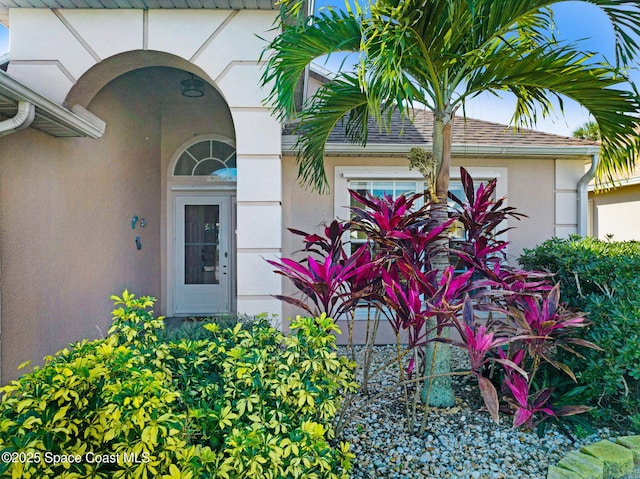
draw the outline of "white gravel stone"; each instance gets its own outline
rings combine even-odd
[[[579,439],[574,443],[550,424],[544,437],[540,440],[534,432],[512,428],[512,417],[502,416],[499,426],[495,424],[488,414],[484,411],[475,380],[466,376],[453,376],[454,388],[458,397],[455,407],[442,409],[432,408],[428,412],[425,434],[419,437],[406,431],[401,388],[368,402],[361,394],[356,397],[348,412],[346,425],[338,439],[350,441],[355,457],[352,479],[445,479],[545,479],[549,465],[555,464],[569,451],[600,440],[613,438],[614,432],[605,428],[597,431],[593,435]],[[374,376],[369,385],[370,398],[397,381],[398,368],[395,366]],[[396,354],[395,347],[376,347],[372,371],[376,370]],[[465,368],[463,356],[454,350],[454,368]],[[418,428],[423,414],[421,407],[417,419]],[[356,360],[361,349],[357,348]],[[346,355],[346,348],[340,351]]]

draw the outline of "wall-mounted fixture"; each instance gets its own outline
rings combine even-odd
[[[139,216],[135,215],[132,217],[131,224],[131,228],[134,229],[135,229],[137,221],[138,221],[138,217]]]
[[[141,250],[142,248],[142,244],[139,236],[138,235],[135,239],[136,246],[137,250]]]
[[[146,218],[142,218],[141,220],[140,218],[139,224],[141,228],[143,228],[145,227],[147,223],[147,219]]]
[[[202,97],[204,94],[204,82],[191,74],[191,78],[181,81],[181,94],[186,97]]]

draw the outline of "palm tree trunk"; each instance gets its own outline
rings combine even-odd
[[[424,402],[429,402],[428,406],[441,407],[452,407],[455,403],[455,398],[451,384],[451,377],[447,374],[451,372],[451,345],[437,342],[432,340],[428,342],[425,348],[425,375],[437,377],[425,379],[422,392],[422,398]],[[453,121],[453,114],[449,112],[435,111],[434,116],[433,145],[433,154],[439,166],[436,182],[436,193],[438,201],[433,207],[431,211],[432,218],[436,220],[438,225],[445,223],[448,219],[447,194],[449,187],[449,178],[451,147],[451,132]],[[433,258],[432,266],[439,271],[437,282],[441,279],[443,270],[451,264],[448,252],[448,238],[444,238],[438,246],[442,247],[442,251]],[[436,327],[438,323],[438,318],[432,318],[426,326],[432,331],[428,339],[433,339],[437,334]],[[448,338],[450,334],[449,326],[442,330],[440,336]]]

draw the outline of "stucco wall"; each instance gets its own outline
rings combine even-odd
[[[556,218],[555,213],[556,199],[554,194],[556,190],[555,173],[555,161],[551,159],[497,159],[499,160],[466,158],[452,160],[452,169],[457,169],[461,165],[468,167],[479,167],[502,166],[508,169],[507,200],[508,205],[517,208],[518,212],[528,215],[520,221],[511,220],[508,225],[513,228],[508,233],[508,240],[510,244],[508,250],[509,261],[515,264],[523,249],[532,247],[556,234]],[[576,163],[581,167],[581,162]]]
[[[640,240],[640,185],[630,185],[600,193],[589,193],[592,214],[593,236],[602,239],[606,239],[607,235],[613,235],[613,239],[617,241],[632,240]]]
[[[277,12],[273,10],[144,9],[11,9],[11,59],[9,73],[32,88],[61,103],[66,100],[83,103],[92,93],[80,80],[89,79],[96,85],[116,77],[131,68],[162,65],[175,66],[200,76],[218,89],[230,109],[234,124],[238,166],[237,203],[237,309],[248,313],[267,312],[280,314],[280,303],[271,296],[280,293],[280,283],[268,274],[263,258],[279,256],[281,246],[280,125],[263,102],[267,94],[259,88],[262,71],[259,59],[267,41],[278,33],[272,26]]]
[[[25,130],[0,141],[0,252],[3,270],[2,299],[2,355],[3,383],[17,375],[16,366],[27,359],[36,361],[73,341],[105,335],[109,326],[111,306],[109,295],[130,287],[137,295],[158,294],[160,286],[160,172],[159,109],[141,100],[136,91],[127,89],[124,85],[115,85],[99,94],[91,105],[92,110],[107,121],[109,125],[103,139],[98,142],[86,139],[59,140],[32,130]],[[147,228],[131,230],[131,218],[135,215],[148,220]],[[143,250],[136,250],[135,235],[140,235]]]
[[[532,247],[556,234],[556,163],[554,159],[490,158],[453,158],[452,170],[458,169],[461,164],[467,167],[494,169],[498,168],[506,168],[508,205],[513,206],[529,217],[519,221],[511,221],[508,226],[515,226],[508,233],[510,261],[514,263],[524,248]],[[283,228],[291,227],[309,232],[321,231],[322,226],[334,219],[334,205],[333,192],[328,195],[319,195],[302,188],[296,178],[297,168],[293,157],[288,156],[283,158]],[[334,169],[338,166],[380,166],[393,165],[399,168],[406,168],[407,160],[403,158],[330,157],[326,159],[326,170],[329,184],[334,186]],[[283,255],[290,256],[302,246],[300,239],[285,230],[283,234]],[[290,317],[301,312],[292,307],[284,306],[284,318]],[[387,342],[392,339],[391,331],[380,331],[381,342]],[[283,289],[288,294],[293,292],[291,285],[284,278]],[[582,168],[582,161],[574,161],[574,169],[579,172]],[[341,217],[347,218],[346,208]]]
[[[270,296],[280,292],[280,281],[268,272],[264,257],[280,255],[281,223],[280,126],[263,103],[266,93],[258,88],[261,71],[259,57],[268,39],[278,33],[272,28],[276,12],[260,10],[193,10],[43,9],[11,9],[11,61],[8,73],[58,103],[81,104],[107,122],[107,133],[101,141],[54,139],[30,130],[0,140],[0,207],[6,212],[0,220],[0,253],[3,261],[2,318],[2,381],[14,376],[15,365],[26,359],[37,359],[74,340],[99,334],[93,323],[100,321],[103,331],[109,323],[109,294],[134,284],[136,294],[152,294],[160,298],[159,313],[167,299],[167,168],[174,151],[190,137],[217,132],[236,139],[238,177],[237,192],[237,302],[239,311],[280,313],[280,303]],[[158,91],[171,88],[179,98],[179,81],[192,72],[216,87],[226,107],[224,121],[216,114],[216,105],[206,105],[206,96],[199,110],[158,97]],[[117,87],[117,79],[140,67],[172,66],[183,70],[183,78],[165,78],[163,83],[144,89],[144,75],[125,87]],[[131,230],[131,217],[135,214],[148,220],[147,228]],[[135,234],[140,234],[144,249],[135,251]]]
[[[519,221],[513,221],[508,225],[516,227],[508,233],[510,258],[514,260],[519,256],[524,248],[532,247],[555,234],[555,161],[534,159],[500,159],[472,158],[458,159],[454,158],[452,169],[458,169],[461,163],[467,167],[506,167],[508,172],[507,198],[509,206],[513,206],[529,217]],[[307,231],[314,231],[334,218],[334,203],[332,194],[326,195],[319,195],[301,187],[296,177],[297,171],[294,158],[288,156],[283,158],[283,182],[284,228],[293,227]],[[406,168],[407,160],[402,158],[335,158],[326,159],[326,170],[329,184],[334,185],[334,168],[338,166],[361,165],[395,165]],[[283,244],[283,253],[288,254],[301,246],[292,235],[285,233]]]
[[[185,140],[205,134],[216,134],[232,138],[234,133],[230,112],[221,97],[209,85],[202,99],[186,99],[179,94],[179,81],[186,76],[183,71],[167,68],[155,68],[133,71],[108,84],[88,106],[109,124],[101,140],[75,139],[56,139],[30,129],[7,137],[0,142],[0,251],[3,269],[2,315],[3,341],[2,361],[4,381],[15,376],[15,366],[27,359],[36,361],[75,340],[98,337],[108,330],[112,308],[109,296],[126,288],[138,295],[151,295],[157,298],[156,313],[165,314],[166,292],[163,288],[166,262],[166,178],[172,156]],[[145,227],[130,228],[133,215],[148,220]],[[135,236],[141,237],[142,249],[136,250]]]

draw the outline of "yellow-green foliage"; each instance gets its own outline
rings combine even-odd
[[[330,333],[337,330],[332,320],[323,316],[319,318],[298,318],[290,325],[295,334],[286,337],[271,327],[257,325],[250,331],[242,329],[241,325],[221,331],[213,323],[205,326],[212,334],[211,340],[194,342],[183,341],[172,346],[171,365],[184,392],[183,399],[187,404],[188,421],[191,440],[209,446],[225,458],[216,471],[218,476],[228,478],[335,478],[346,477],[352,455],[348,453],[348,444],[341,444],[335,450],[329,442],[335,438],[331,423],[341,400],[341,392],[355,389],[352,364],[335,353],[335,337]]]
[[[132,478],[193,479],[210,477],[231,479],[250,478],[346,478],[352,457],[346,444],[332,445],[335,433],[331,424],[343,392],[354,389],[353,365],[335,353],[334,322],[328,318],[299,318],[291,324],[294,334],[286,337],[265,323],[248,331],[239,326],[221,331],[214,325],[207,325],[211,335],[207,340],[168,343],[157,341],[156,331],[164,326],[162,318],[154,319],[151,310],[153,298],[137,298],[125,291],[122,298],[115,297],[114,324],[107,339],[81,342],[46,359],[46,364],[1,389],[0,416],[0,477],[23,478]]]

